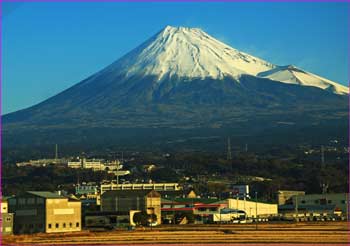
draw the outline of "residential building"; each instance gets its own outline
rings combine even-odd
[[[91,160],[84,158],[74,161],[69,161],[68,163],[68,167],[73,168],[94,169],[92,170],[97,171],[105,170],[105,167],[102,161],[102,160],[91,159]]]
[[[43,191],[27,191],[26,193],[8,199],[9,212],[14,213],[15,220],[14,229],[14,233],[21,234],[41,232],[51,233],[58,232],[66,232],[81,231],[81,201],[65,197],[55,193]]]

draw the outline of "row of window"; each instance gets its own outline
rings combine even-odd
[[[58,223],[53,224],[55,225],[55,229],[64,228],[73,228],[73,223],[71,222],[69,223],[62,223],[60,228],[60,224]],[[48,225],[48,229],[52,229],[53,227],[53,226],[50,222]],[[76,221],[75,226],[77,229],[80,225],[80,223],[78,222],[77,223]]]
[[[19,230],[26,229],[32,229],[36,228],[37,229],[43,229],[43,224],[39,223],[41,224],[19,224],[18,227]]]
[[[13,198],[14,199],[9,199],[8,202],[10,205],[16,205],[18,201],[18,205],[22,205],[29,204],[27,205],[40,204],[44,204],[44,200],[45,199],[37,197],[39,198],[17,198],[19,199]]]
[[[315,205],[316,204],[320,204],[318,203],[323,204],[327,204],[325,203],[331,204],[333,203],[332,200],[321,199],[318,199],[314,200]],[[341,200],[342,205],[343,204],[346,204],[346,201],[345,200]],[[304,204],[307,202],[305,200],[301,200],[301,203]]]

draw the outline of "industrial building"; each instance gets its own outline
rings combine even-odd
[[[139,183],[123,184],[119,184],[112,182],[107,182],[109,183],[105,183],[101,184],[100,189],[101,194],[102,194],[107,191],[116,190],[146,190],[165,191],[178,191],[182,190],[182,187],[177,183]]]
[[[84,195],[88,198],[96,198],[96,196],[99,192],[99,187],[96,183],[90,182],[88,183],[84,183],[75,185],[75,194],[78,195]],[[90,196],[92,197],[89,197]]]
[[[45,159],[31,160],[23,162],[16,163],[16,166],[19,167],[31,166],[36,167],[44,167],[50,165],[67,165],[68,161],[67,159],[61,158],[59,159]]]
[[[187,214],[192,214],[195,219],[193,222],[199,224],[205,223],[209,223],[212,219],[212,215],[219,212],[222,208],[227,208],[227,201],[220,201],[216,199],[191,198],[162,198],[161,208],[162,212],[163,220],[174,223],[174,217],[178,214],[186,215]],[[179,220],[178,223],[182,223]]]
[[[349,193],[327,193],[325,194],[306,194],[294,195],[289,198],[284,204],[279,206],[279,212],[285,216],[299,218],[299,220],[310,220],[327,219],[338,218],[336,219],[347,218],[349,215],[348,207],[349,201]]]
[[[25,194],[9,198],[8,201],[8,206],[9,212],[14,213],[14,233],[18,234],[22,234],[42,232],[50,233],[59,232],[66,232],[81,231],[81,202],[77,200],[68,198],[55,193],[42,191],[27,191]]]
[[[115,190],[104,192],[101,196],[101,212],[119,212],[130,213],[131,210],[145,211],[149,214],[155,214],[157,217],[157,223],[161,225],[161,195],[157,191],[151,190]]]
[[[283,205],[289,202],[291,198],[292,197],[298,195],[305,195],[305,191],[286,190],[279,190],[277,193],[277,201],[278,205]]]
[[[276,204],[272,204],[261,202],[251,200],[243,199],[243,200],[236,198],[238,199],[227,199],[228,204],[228,208],[232,209],[241,210],[246,212],[247,217],[252,218],[260,217],[261,218],[268,218],[266,217],[274,216],[278,214],[278,205]]]

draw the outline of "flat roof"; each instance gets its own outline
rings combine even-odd
[[[101,197],[114,196],[124,196],[129,197],[144,196],[153,197],[155,198],[160,197],[160,193],[157,192],[159,191],[151,190],[111,190],[104,192],[101,196]]]
[[[63,196],[53,192],[45,191],[27,191],[27,193],[37,196],[48,199],[67,199],[67,198]]]

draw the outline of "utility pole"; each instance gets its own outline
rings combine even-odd
[[[55,162],[57,162],[58,156],[58,144],[55,144]]]
[[[321,149],[321,186],[322,194],[326,194],[328,189],[327,177],[326,173],[325,164],[324,147],[322,144]]]
[[[231,145],[230,141],[230,137],[228,137],[227,142],[227,160],[232,160]]]
[[[256,212],[255,216],[256,222],[256,228],[254,229],[258,230],[258,223],[257,225],[258,221],[258,214],[257,216],[258,213],[257,204],[258,206],[257,201],[257,193],[259,192],[255,192],[255,196],[256,208]]]
[[[348,223],[349,219],[349,207],[350,209],[349,204],[350,206],[349,201],[350,201],[349,197],[349,193],[347,191],[346,196],[346,220]]]
[[[324,169],[325,168],[325,164],[324,151],[324,147],[322,144],[321,149],[321,168]]]
[[[295,198],[295,208],[296,220],[298,223],[298,195],[296,195]]]

